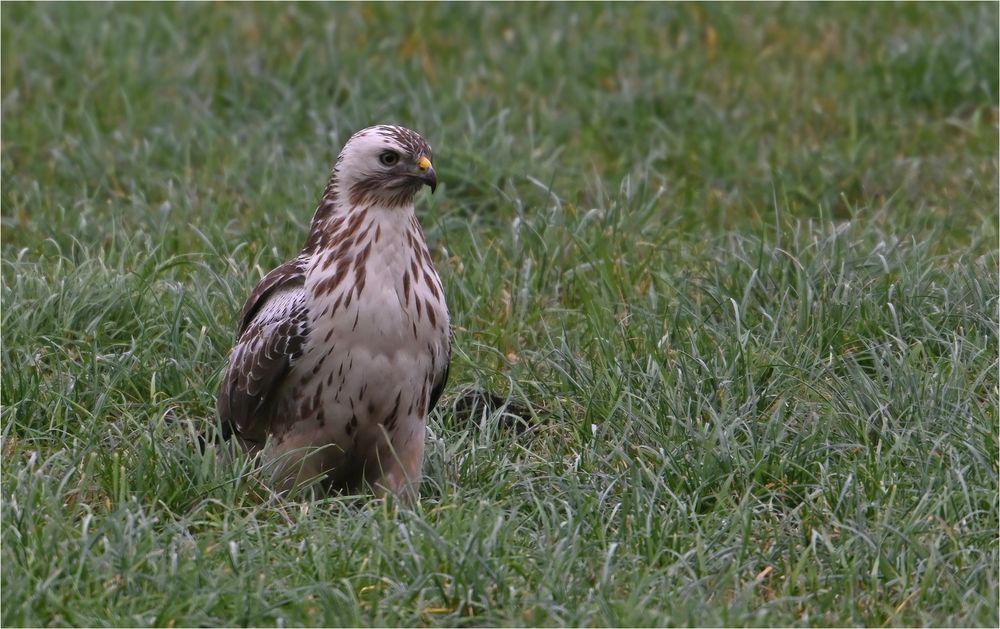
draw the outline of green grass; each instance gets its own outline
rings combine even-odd
[[[996,4],[816,5],[66,5],[2,4],[2,624],[14,625],[998,625],[998,10]],[[442,186],[422,201],[422,220],[448,293],[456,340],[451,384],[430,424],[422,500],[411,510],[371,498],[292,503],[262,495],[246,461],[199,453],[194,436],[213,418],[214,396],[243,298],[264,272],[296,252],[339,146],[357,128],[387,120],[412,126],[432,142]],[[519,436],[499,428],[496,415],[457,422],[451,407],[465,386],[486,387],[530,406],[538,427]]]

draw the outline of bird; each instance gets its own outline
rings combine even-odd
[[[270,485],[284,495],[304,486],[321,495],[356,494],[369,489],[377,496],[391,494],[411,500],[417,496],[423,463],[427,417],[437,403],[448,380],[453,335],[443,285],[433,263],[414,205],[415,196],[426,185],[433,195],[438,183],[430,145],[417,133],[402,126],[382,124],[354,132],[338,155],[301,250],[295,257],[267,273],[250,294],[239,316],[236,340],[222,378],[216,406],[222,437],[232,437],[250,455],[271,470]]]

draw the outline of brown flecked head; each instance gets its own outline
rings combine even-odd
[[[328,189],[335,189],[338,195],[351,206],[378,206],[391,208],[409,206],[422,186],[427,185],[434,191],[437,183],[436,172],[433,167],[431,146],[418,134],[408,128],[392,125],[377,125],[357,132],[347,141],[338,158]]]

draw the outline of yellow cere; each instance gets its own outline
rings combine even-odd
[[[429,159],[425,156],[420,158],[417,164],[418,168],[423,172],[428,170],[432,165]]]

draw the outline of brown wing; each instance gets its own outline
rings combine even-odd
[[[234,431],[245,441],[263,443],[270,420],[267,413],[274,392],[279,386],[294,362],[301,354],[309,333],[305,300],[304,273],[299,261],[292,261],[273,270],[262,280],[250,295],[241,313],[237,344],[233,349],[217,400],[217,410],[224,434]]]

